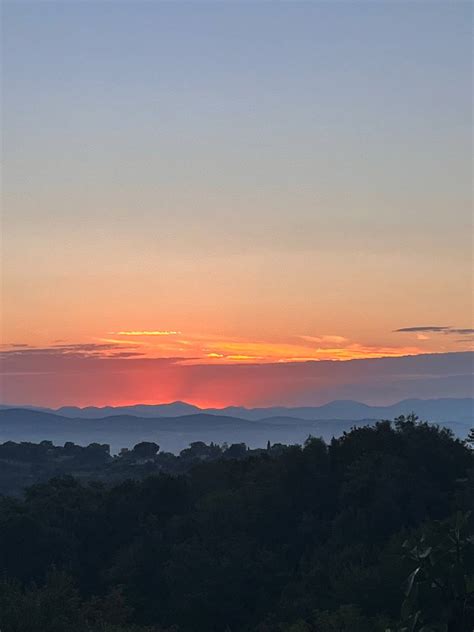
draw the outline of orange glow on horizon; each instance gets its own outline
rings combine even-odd
[[[10,404],[28,404],[57,407],[63,405],[93,406],[151,404],[183,401],[202,407],[293,405],[299,402],[317,402],[356,397],[365,365],[357,361],[392,359],[429,354],[442,354],[453,350],[445,346],[448,336],[439,335],[437,348],[435,336],[430,336],[428,341],[418,340],[415,334],[404,337],[394,333],[387,333],[387,344],[357,340],[338,334],[272,336],[256,338],[187,332],[178,335],[147,335],[146,331],[166,331],[139,328],[121,331],[143,332],[133,336],[116,334],[89,336],[85,342],[57,339],[39,346],[28,341],[3,345],[2,350],[2,402]],[[408,395],[419,396],[421,392],[412,383],[403,385]],[[378,387],[368,391],[377,398]],[[444,394],[451,396],[449,388]]]
[[[365,402],[368,392],[371,398],[386,398],[389,392],[394,402],[399,394],[398,379],[408,372],[418,373],[419,379],[402,380],[405,398],[418,396],[453,396],[449,379],[444,387],[435,374],[427,391],[426,381],[432,366],[438,367],[437,354],[428,354],[419,362],[411,363],[410,358],[420,353],[407,354],[405,350],[391,350],[391,357],[375,348],[338,349],[340,357],[333,361],[323,358],[316,362],[314,357],[293,356],[272,361],[251,361],[247,359],[203,358],[193,361],[178,357],[152,358],[127,345],[122,349],[74,344],[44,349],[16,346],[2,353],[2,403],[16,405],[25,404],[54,407],[75,405],[94,406],[152,404],[182,401],[202,407],[222,408],[230,405],[251,407],[266,406],[314,405],[337,399],[358,399]],[[468,360],[461,354],[453,354],[452,360],[441,354],[440,362],[449,365],[448,376],[454,371],[464,376]],[[324,351],[330,358],[336,354],[333,346]],[[360,356],[353,360],[347,356],[356,352]],[[466,396],[466,390],[460,389],[460,396]],[[370,351],[371,357],[360,357]],[[392,363],[400,359],[401,365]]]

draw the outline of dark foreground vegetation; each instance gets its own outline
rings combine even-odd
[[[84,447],[67,441],[63,446],[55,446],[49,439],[38,443],[8,441],[0,445],[0,494],[19,495],[28,487],[60,476],[71,475],[84,482],[92,480],[109,484],[116,483],[129,479],[138,480],[151,475],[163,473],[177,475],[186,473],[199,463],[220,460],[248,458],[259,455],[275,456],[282,453],[287,447],[280,444],[268,445],[266,450],[248,448],[244,443],[216,445],[197,441],[192,443],[178,455],[160,451],[160,446],[154,442],[144,441],[137,444],[131,449],[123,448],[118,455],[111,455],[109,444],[92,443]]]
[[[474,524],[470,511],[474,506],[474,455],[468,444],[454,439],[450,432],[408,418],[353,430],[328,445],[318,439],[309,439],[304,446],[280,446],[249,454],[242,446],[229,455],[216,446],[211,459],[189,454],[175,458],[175,475],[162,473],[112,484],[111,471],[118,461],[104,457],[105,448],[95,450],[105,463],[85,466],[83,480],[67,475],[30,487],[23,497],[0,497],[0,631],[5,632],[381,632],[472,632],[474,626]],[[157,452],[148,444],[137,448],[140,455],[123,454],[120,468],[157,468]],[[93,470],[102,481],[88,481]],[[45,443],[42,449],[54,451],[54,447]]]

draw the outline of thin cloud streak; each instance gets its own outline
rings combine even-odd
[[[458,328],[451,326],[416,326],[414,327],[408,327],[400,328],[393,331],[396,333],[440,333],[447,334],[468,335],[472,335],[474,332],[474,328]]]
[[[325,342],[338,343],[342,343],[348,340],[347,338],[339,335],[326,335],[318,336],[304,335],[300,335],[299,338],[305,341],[318,343]]]
[[[143,355],[142,353],[129,348],[127,352],[123,352],[123,348],[120,344],[108,343],[76,343],[72,344],[56,344],[45,347],[34,347],[27,345],[6,345],[0,353],[0,360],[6,360],[10,357],[16,357],[31,358],[39,356],[43,357],[45,356],[54,357],[73,356],[79,358],[90,358],[88,357],[101,358],[115,357],[120,353],[124,358],[126,353],[127,357]]]
[[[426,332],[430,332],[434,333],[443,332],[451,330],[451,326],[416,326],[412,327],[408,327],[400,328],[393,331],[396,333],[409,333]]]
[[[110,335],[131,336],[168,336],[181,335],[180,331],[156,330],[152,330],[136,331],[130,330],[132,331],[126,331],[110,332],[109,336]]]

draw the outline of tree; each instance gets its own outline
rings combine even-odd
[[[137,444],[133,447],[132,454],[136,457],[142,459],[152,459],[156,456],[160,449],[160,446],[154,442],[143,441]]]
[[[471,428],[467,437],[465,441],[471,448],[474,448],[474,428]]]
[[[434,526],[429,533],[424,534],[414,545],[407,541],[404,545],[409,557],[415,564],[407,580],[406,598],[402,606],[402,620],[406,627],[400,629],[424,632],[472,632],[474,625],[474,537],[471,532],[470,513],[457,512],[456,516],[446,523]]]

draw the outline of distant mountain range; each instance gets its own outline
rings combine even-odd
[[[303,443],[309,435],[322,437],[328,441],[355,426],[371,424],[380,419],[392,419],[397,416],[414,412],[421,418],[450,428],[459,438],[464,438],[474,423],[474,399],[406,400],[390,406],[377,407],[351,401],[336,401],[317,407],[283,408],[279,407],[251,409],[236,407],[202,410],[197,407],[181,402],[159,405],[139,405],[127,407],[83,408],[70,407],[53,410],[0,406],[0,443],[8,440],[38,442],[46,439],[61,444],[68,440],[83,445],[95,442],[110,444],[113,452],[118,452],[123,447],[129,447],[142,440],[156,441],[165,451],[178,452],[194,441],[238,443],[243,441],[252,447],[264,447],[267,441],[286,443]]]
[[[109,444],[113,453],[117,453],[122,447],[130,447],[141,441],[156,441],[163,450],[176,453],[195,441],[203,441],[207,443],[245,443],[251,447],[265,447],[267,442],[288,444],[303,443],[309,435],[320,436],[329,441],[333,436],[338,436],[355,424],[370,423],[372,421],[358,422],[338,420],[330,421],[314,421],[285,417],[279,417],[256,421],[228,416],[202,413],[169,417],[140,417],[129,415],[112,415],[99,418],[75,418],[62,416],[58,414],[29,409],[2,409],[0,413],[0,443],[10,440],[18,442],[27,441],[38,443],[43,440],[50,440],[57,445],[69,441],[81,445],[87,445],[94,442]]]
[[[474,398],[440,398],[438,399],[407,399],[388,406],[373,406],[350,400],[336,400],[321,406],[309,407],[282,407],[250,408],[233,406],[220,409],[214,408],[202,409],[194,405],[179,401],[165,404],[149,405],[142,404],[118,407],[64,407],[53,409],[21,406],[20,408],[38,410],[72,418],[97,419],[112,416],[128,415],[145,418],[178,417],[185,415],[202,414],[232,417],[256,421],[276,417],[288,417],[307,420],[321,420],[334,419],[343,420],[382,419],[392,419],[397,416],[414,412],[422,419],[438,423],[449,421],[468,422],[474,420]],[[17,408],[19,406],[0,405],[0,409]]]

